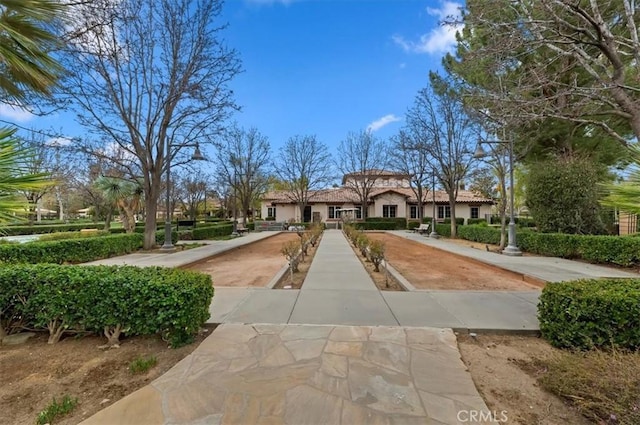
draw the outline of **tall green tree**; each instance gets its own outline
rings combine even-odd
[[[446,58],[447,69],[455,73],[468,84],[468,96],[483,104],[494,117],[501,116],[503,121],[531,122],[547,119],[556,119],[580,125],[590,131],[597,127],[623,145],[631,138],[640,138],[640,98],[636,84],[640,75],[640,40],[638,33],[640,10],[633,0],[610,0],[569,2],[565,0],[526,0],[522,1],[498,0],[493,1],[469,0],[463,15],[464,29],[460,35],[456,55]],[[502,79],[502,88],[494,83],[496,75]]]
[[[539,230],[543,232],[555,232],[575,234],[603,234],[605,229],[600,216],[598,200],[598,190],[597,186],[599,167],[590,160],[571,158],[556,158],[529,165],[525,181],[526,189],[526,203]]]

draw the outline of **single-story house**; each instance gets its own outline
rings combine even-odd
[[[343,218],[362,219],[362,214],[359,195],[354,188],[361,173],[354,173],[345,176],[341,187],[312,191],[302,217],[300,215],[300,209],[290,192],[281,190],[268,192],[262,197],[261,210],[262,218],[271,219],[280,222],[290,221],[301,222],[337,222]],[[408,181],[407,177],[399,173],[377,171],[374,178],[369,174],[367,178],[376,179],[367,198],[367,217],[403,217],[409,220],[418,220],[418,200]],[[483,218],[490,213],[494,201],[471,191],[460,190],[457,197],[456,208],[456,217],[465,219],[474,218]],[[441,221],[451,216],[447,192],[443,191],[435,191],[436,219]],[[423,194],[423,217],[430,219],[433,215],[433,192],[425,188]]]

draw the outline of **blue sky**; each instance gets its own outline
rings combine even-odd
[[[230,24],[224,35],[228,45],[239,52],[245,71],[231,83],[237,102],[243,109],[232,118],[244,127],[255,126],[268,137],[275,151],[289,137],[296,134],[315,134],[319,140],[333,148],[351,131],[369,128],[382,138],[390,137],[401,128],[405,110],[411,105],[418,90],[427,84],[429,71],[440,69],[442,55],[453,47],[454,33],[438,25],[441,19],[457,11],[459,4],[447,1],[411,0],[228,0],[224,7],[222,19]],[[72,115],[41,118],[0,105],[0,118],[27,127],[51,128],[71,136],[81,136],[84,131],[73,122]]]

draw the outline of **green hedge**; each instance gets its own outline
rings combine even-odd
[[[104,223],[70,223],[66,224],[42,225],[44,224],[30,226],[26,225],[20,226],[12,226],[0,227],[0,234],[3,236],[30,235],[35,234],[41,234],[57,232],[61,232],[78,231],[82,229],[104,229]]]
[[[5,263],[53,263],[57,264],[86,262],[130,253],[142,247],[143,238],[140,233],[118,235],[100,236],[91,238],[73,239],[43,242],[33,242],[22,244],[14,244],[0,245],[0,262]]]
[[[640,348],[640,279],[604,279],[602,280],[583,280],[567,282],[549,283],[543,289],[538,307],[538,316],[542,336],[556,347],[576,349],[609,348],[614,347],[634,350]]]
[[[403,217],[367,217],[364,222],[373,222],[377,223],[382,222],[391,223],[395,223],[397,229],[407,229],[407,219]]]
[[[211,276],[184,270],[152,267],[144,268],[125,266],[63,266],[48,264],[34,265],[11,265],[0,268],[0,309],[3,326],[10,327],[18,322],[20,326],[36,329],[46,329],[48,325],[55,322],[66,332],[94,332],[101,335],[106,328],[112,330],[119,325],[126,335],[162,334],[174,347],[189,342],[209,316],[208,310],[213,294]]]
[[[230,235],[233,231],[233,224],[222,224],[218,225],[197,227],[196,227],[191,230],[192,240],[204,240],[216,237],[226,236]]]
[[[482,224],[486,225],[488,224],[486,220],[487,219],[479,218],[471,218],[467,219],[467,225],[482,225]]]
[[[469,225],[465,226],[457,226],[457,236],[460,238],[472,241],[488,244],[500,244],[500,230],[492,227],[477,225]]]
[[[572,259],[580,259],[591,263],[614,264],[626,267],[640,265],[640,238],[628,236],[584,235],[577,235],[553,233],[541,233],[525,229],[517,229],[517,245],[521,250],[539,255]],[[458,226],[458,237],[477,242],[492,244],[498,244],[500,239],[500,229],[492,227],[478,225]],[[437,225],[437,232],[444,236],[449,235],[441,232],[442,225]]]
[[[435,227],[438,234],[439,235],[445,237],[451,237],[451,225],[449,224],[440,224],[436,223]],[[457,226],[458,231],[459,229],[464,226]]]
[[[411,230],[416,228],[420,226],[420,222],[418,221],[408,221],[407,224],[407,229]]]
[[[398,225],[396,222],[388,221],[367,221],[365,222],[357,222],[353,224],[357,230],[398,230]]]
[[[38,237],[37,241],[41,242],[58,240],[87,238],[104,236],[112,234],[110,232],[102,230],[95,230],[97,231],[85,232],[80,231],[66,232],[59,232],[44,234]]]

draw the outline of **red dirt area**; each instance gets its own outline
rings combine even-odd
[[[77,405],[71,413],[51,421],[56,425],[69,425],[76,424],[127,395],[146,385],[167,371],[194,350],[214,328],[209,326],[207,331],[199,333],[194,343],[175,349],[171,348],[158,336],[146,336],[122,338],[120,348],[103,350],[97,348],[106,342],[106,338],[95,336],[75,337],[70,335],[54,345],[47,345],[48,334],[40,333],[22,345],[0,345],[0,424],[23,425],[35,425],[38,413],[50,405],[54,397],[59,403],[66,395],[77,400]],[[158,363],[145,372],[132,374],[129,367],[134,359],[154,357]]]
[[[543,282],[527,278],[529,282],[525,281],[522,275],[508,271],[412,241],[393,235],[382,233],[367,233],[371,239],[384,241],[386,248],[386,257],[390,264],[394,267],[411,283],[418,289],[453,290],[528,290],[539,289],[544,286]]]
[[[276,235],[241,247],[185,267],[185,269],[201,272],[212,276],[214,287],[265,287],[281,268],[287,264],[287,261],[280,251],[285,242],[300,240],[296,232],[289,232]]]

